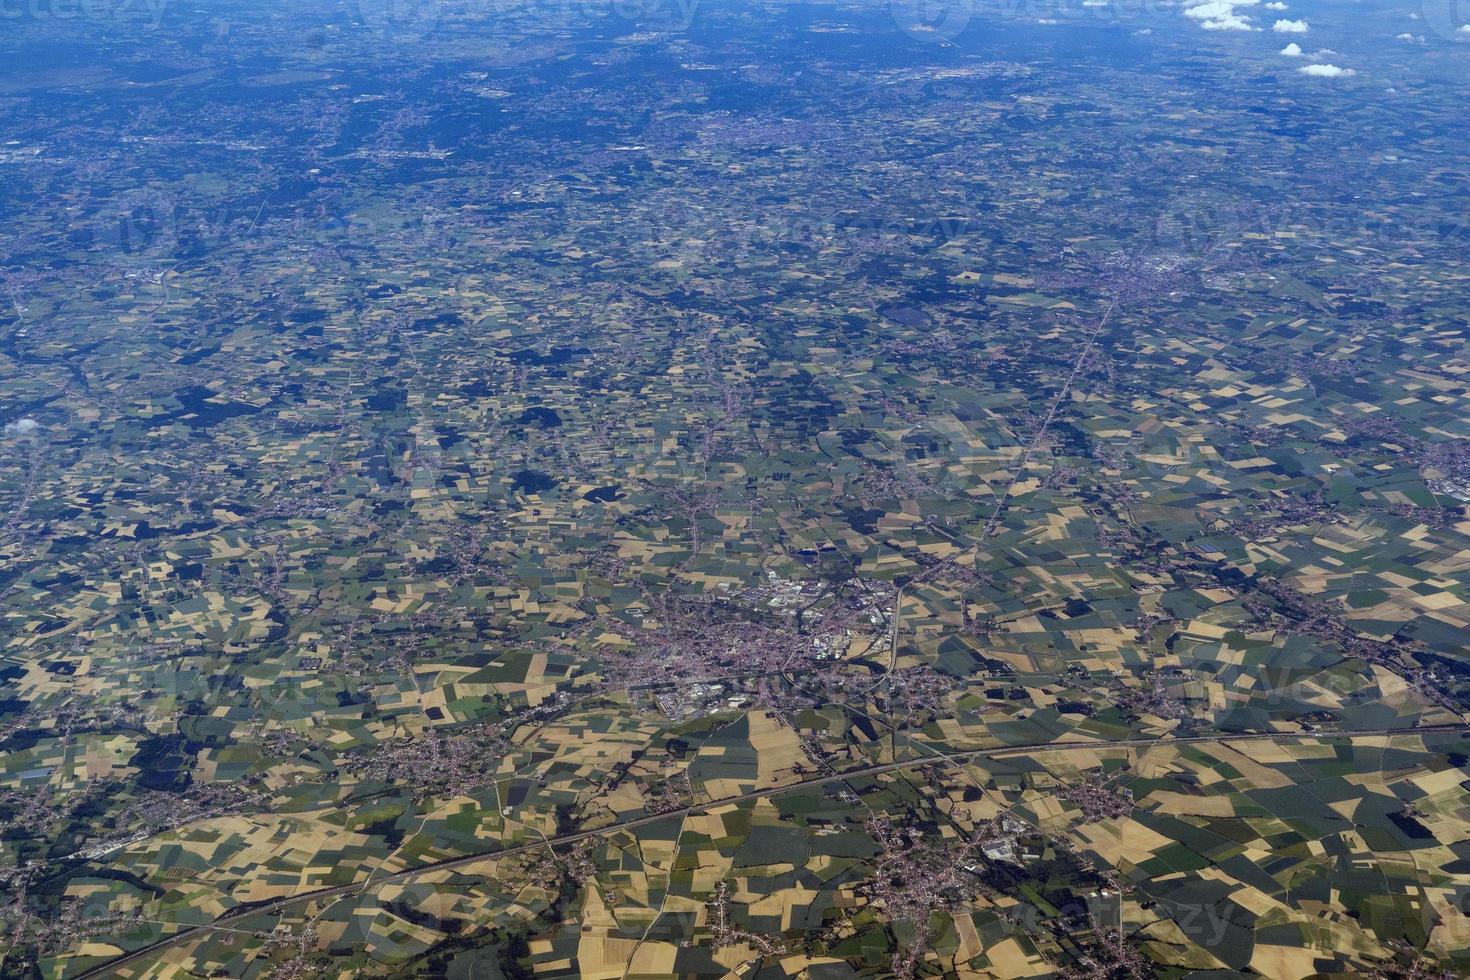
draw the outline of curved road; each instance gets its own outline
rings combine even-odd
[[[233,920],[278,913],[307,902],[352,896],[369,887],[403,881],[435,871],[450,870],[547,847],[555,847],[633,829],[735,803],[770,797],[856,778],[950,762],[1054,751],[1093,750],[1250,741],[1335,740],[1451,733],[1470,734],[1470,724],[1444,724],[1412,728],[1320,732],[1212,734],[1171,738],[1136,738],[1109,742],[1075,741],[935,753],[921,758],[872,765],[699,803],[684,808],[626,820],[595,829],[574,832],[532,842],[440,861],[349,884],[309,891],[257,905],[241,907],[222,914],[213,923],[191,927],[149,945],[114,958],[78,974],[72,980],[90,980],[116,974],[125,967],[210,930],[224,927]]]

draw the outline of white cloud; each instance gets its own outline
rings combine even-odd
[[[1424,36],[1417,36],[1410,33],[1402,33],[1397,35],[1396,39],[1404,42],[1421,44],[1426,42]]]
[[[1264,3],[1263,9],[1274,11],[1285,11],[1289,9],[1288,5],[1278,0],[1273,0],[1273,2]]]
[[[1308,32],[1309,26],[1305,20],[1297,20],[1277,19],[1273,25],[1273,32],[1280,33],[1303,34]]]
[[[1298,70],[1303,74],[1315,77],[1331,78],[1351,76],[1357,74],[1352,68],[1342,68],[1333,64],[1311,64],[1302,66]]]
[[[19,434],[23,435],[35,432],[39,427],[39,423],[35,420],[31,418],[22,418],[22,419],[5,424],[3,430],[5,434]]]
[[[1464,24],[1459,27],[1458,32],[1465,34],[1470,34],[1470,24]]]
[[[1293,42],[1286,45],[1280,52],[1281,55],[1294,58],[1298,57],[1302,57],[1304,53],[1302,48],[1297,43]]]
[[[1198,20],[1204,20],[1213,19],[1220,16],[1227,16],[1233,13],[1235,5],[1231,0],[1204,0],[1186,8],[1184,12],[1186,17]]]
[[[1083,0],[1082,7],[1093,8],[1099,8],[1108,6],[1108,0]]]
[[[1187,7],[1184,11],[1185,16],[1200,22],[1202,28],[1215,31],[1226,30],[1247,31],[1258,30],[1252,23],[1250,18],[1238,13],[1238,8],[1255,6],[1260,0],[1205,0]]]

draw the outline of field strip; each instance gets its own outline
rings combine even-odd
[[[921,758],[881,763],[698,803],[686,807],[504,848],[449,859],[342,886],[310,891],[260,904],[239,907],[221,915],[212,923],[195,926],[79,973],[72,980],[90,980],[116,974],[125,967],[169,947],[221,927],[230,921],[259,914],[272,915],[311,901],[349,897],[371,887],[405,881],[427,873],[465,867],[489,860],[513,856],[545,847],[555,847],[626,831],[740,802],[766,798],[861,777],[954,762],[1042,752],[1116,749],[1252,741],[1323,741],[1422,736],[1435,734],[1470,733],[1470,723],[1387,729],[1277,733],[1225,733],[1167,738],[1139,738],[1111,741],[1072,741],[941,752]]]

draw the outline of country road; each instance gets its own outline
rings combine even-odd
[[[508,857],[542,848],[566,845],[742,802],[771,797],[848,780],[948,762],[1000,758],[1011,755],[1060,751],[1093,750],[1251,741],[1347,740],[1470,732],[1470,724],[1441,724],[1408,729],[1379,729],[1356,731],[1322,731],[1283,733],[1226,733],[1168,738],[1136,738],[1108,742],[1075,741],[942,752],[920,758],[871,765],[707,801],[653,815],[639,817],[596,828],[431,863],[340,886],[309,891],[258,905],[243,906],[220,915],[213,923],[191,927],[152,944],[114,958],[77,975],[73,980],[85,980],[118,974],[125,967],[210,930],[227,927],[231,921],[261,914],[274,914],[308,902],[351,896],[371,887],[403,881],[432,872],[465,867],[491,859]]]

